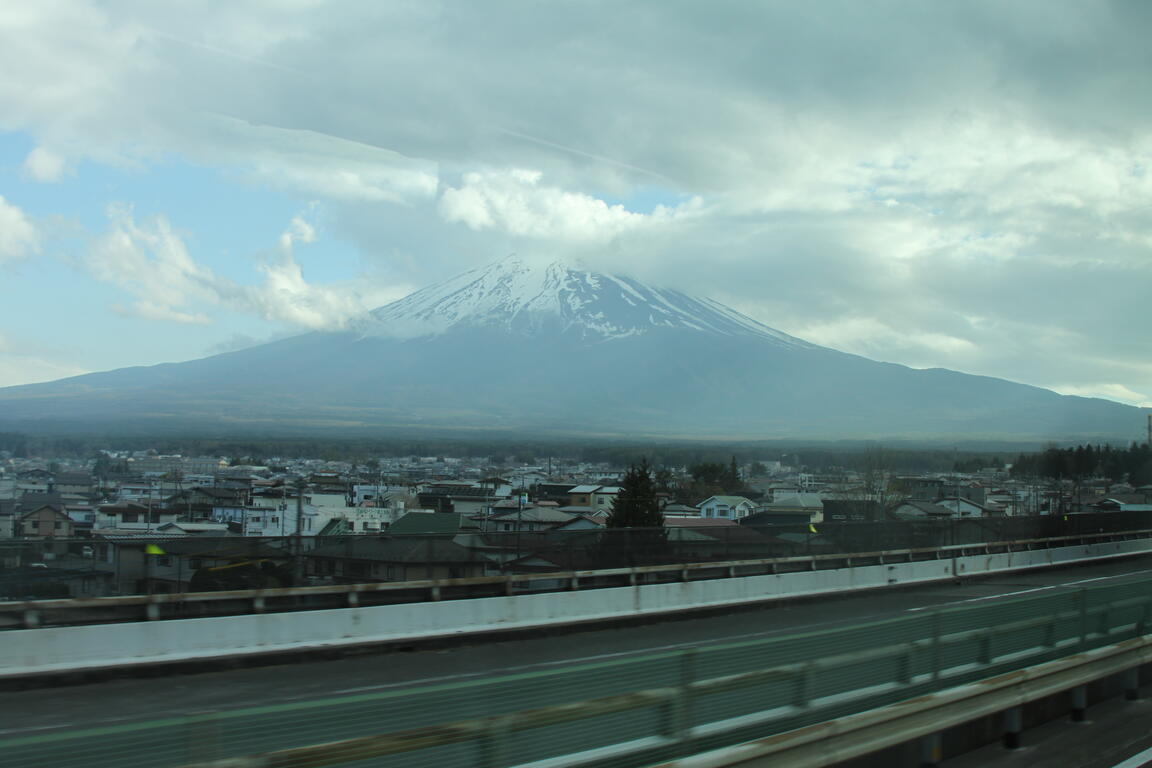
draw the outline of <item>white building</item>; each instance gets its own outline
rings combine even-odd
[[[743,496],[719,495],[712,496],[696,505],[700,512],[700,517],[707,518],[739,519],[748,515],[755,511],[755,503]]]

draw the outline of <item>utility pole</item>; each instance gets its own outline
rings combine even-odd
[[[296,483],[297,492],[296,507],[296,526],[293,544],[293,586],[301,586],[303,582],[303,560],[302,556],[303,550],[302,534],[303,510],[303,495],[306,484],[302,477]]]

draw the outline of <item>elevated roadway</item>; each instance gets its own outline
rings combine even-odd
[[[119,680],[0,693],[0,744],[36,740],[23,754],[48,755],[55,750],[74,749],[85,744],[69,738],[78,729],[106,734],[150,724],[157,726],[140,733],[164,733],[181,744],[187,762],[204,758],[194,748],[202,724],[258,718],[260,707],[298,703],[312,709],[330,698],[344,706],[360,697],[395,691],[390,708],[354,713],[338,735],[329,720],[304,718],[293,726],[293,739],[314,743],[347,737],[348,732],[375,733],[388,729],[388,716],[400,721],[406,693],[438,689],[445,695],[443,716],[457,719],[482,716],[509,703],[476,696],[474,684],[496,679],[549,681],[548,672],[600,663],[637,662],[614,665],[624,676],[662,652],[735,644],[838,627],[849,627],[949,606],[970,605],[1128,579],[1152,572],[1152,556],[1144,555],[1117,560],[902,588],[898,590],[867,592],[677,618],[652,618],[643,623],[494,640],[457,639],[453,644],[359,655],[341,659]],[[561,702],[596,691],[533,690],[533,706],[542,701]],[[265,733],[251,740],[251,751],[276,747],[277,733]],[[131,739],[135,749],[162,749],[143,739]],[[93,755],[89,765],[104,765],[102,755]],[[15,766],[36,764],[17,760]]]
[[[224,659],[263,663],[273,656],[312,657],[385,645],[400,646],[511,632],[555,631],[562,626],[657,619],[662,616],[900,588],[1008,573],[1021,573],[1077,563],[1124,560],[1152,552],[1152,529],[1141,529],[936,547],[653,566],[462,579],[128,597],[0,603],[0,685],[36,677],[98,675],[147,667],[216,665]]]

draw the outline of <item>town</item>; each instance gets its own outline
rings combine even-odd
[[[625,540],[612,531],[612,513],[629,466],[559,457],[518,464],[505,457],[404,456],[348,461],[273,457],[258,465],[227,457],[159,454],[154,450],[102,450],[89,459],[0,454],[0,597],[8,600],[104,596],[458,578],[684,562],[717,561],[939,545],[971,540],[1024,539],[1090,525],[1093,514],[1152,512],[1152,489],[1140,464],[1135,472],[1082,449],[1069,450],[1066,474],[1059,451],[1019,457],[1018,464],[978,461],[946,471],[906,472],[870,455],[860,468],[810,467],[796,453],[750,461],[706,462],[649,470],[655,503],[663,521],[657,538]],[[1147,446],[1133,446],[1141,462]]]

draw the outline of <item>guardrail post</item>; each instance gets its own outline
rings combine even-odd
[[[1003,721],[1003,743],[1005,748],[1010,749],[1016,749],[1020,747],[1020,734],[1023,728],[1022,719],[1022,709],[1018,706],[1014,706],[1004,712]]]
[[[932,618],[931,626],[932,634],[932,666],[931,670],[932,678],[934,682],[938,681],[941,675],[942,657],[941,626],[941,616],[939,611],[932,611]]]
[[[1075,687],[1072,691],[1072,705],[1071,718],[1073,722],[1084,722],[1086,718],[1087,700],[1087,687],[1082,685]]]
[[[147,603],[145,611],[146,615],[146,619],[150,621],[159,619],[159,603],[154,602]]]
[[[992,659],[992,633],[989,629],[985,629],[980,633],[979,640],[979,646],[978,659],[980,663],[986,666],[990,664]]]
[[[23,613],[23,624],[25,628],[31,629],[38,628],[41,624],[41,616],[40,611],[34,610],[25,610]]]
[[[1081,587],[1079,590],[1080,614],[1079,618],[1080,628],[1080,651],[1086,650],[1088,646],[1089,629],[1088,602],[1088,597],[1087,588]]]
[[[693,685],[695,681],[696,657],[696,648],[689,648],[680,654],[680,677],[677,696],[674,703],[674,708],[672,734],[678,741],[686,741],[691,733],[694,721],[694,706]]]
[[[1125,691],[1125,699],[1129,701],[1134,701],[1140,699],[1139,686],[1139,667],[1134,667],[1127,670],[1123,673],[1123,683]]]
[[[570,579],[569,588],[572,591],[576,591],[580,589],[579,578],[575,572],[572,572]]]
[[[347,594],[346,597],[347,606],[352,608],[359,607],[360,603],[360,592],[351,589]]]
[[[915,643],[910,642],[904,645],[904,653],[899,657],[898,668],[898,682],[904,685],[908,685],[911,681],[914,656],[916,647]]]
[[[508,717],[496,717],[491,720],[489,726],[485,730],[479,741],[479,759],[477,764],[478,768],[504,768],[507,764],[504,754],[509,722]]]
[[[940,764],[943,758],[942,749],[942,738],[940,733],[935,733],[920,738],[920,765],[924,768],[931,768]]]
[[[802,665],[796,677],[796,683],[794,693],[794,706],[801,708],[807,708],[810,704],[810,673],[813,666],[812,662],[807,662]]]

